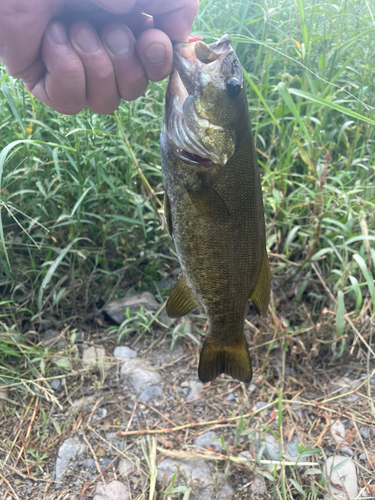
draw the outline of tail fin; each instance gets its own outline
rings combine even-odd
[[[204,383],[214,380],[218,376],[222,373],[226,373],[234,378],[244,382],[250,382],[252,378],[252,370],[250,358],[245,337],[243,335],[243,339],[236,345],[230,346],[217,345],[212,339],[206,339],[201,350],[200,359],[198,370],[199,379]]]

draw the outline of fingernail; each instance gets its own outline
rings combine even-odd
[[[164,45],[161,43],[157,42],[152,44],[144,50],[144,54],[147,61],[153,64],[159,64],[163,62],[165,58],[166,53],[166,49]]]
[[[106,34],[105,39],[107,47],[111,51],[113,55],[118,56],[125,56],[129,51],[131,47],[131,41],[128,35],[124,29],[117,28]]]
[[[99,40],[97,35],[94,30],[87,26],[83,26],[74,37],[74,41],[81,50],[86,53],[92,53],[96,51],[99,47]]]
[[[58,22],[53,22],[50,26],[48,30],[49,35],[55,43],[60,44],[66,43],[67,41],[67,36],[65,28],[62,24]]]

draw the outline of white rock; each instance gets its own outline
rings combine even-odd
[[[137,357],[137,352],[127,346],[118,346],[114,349],[113,354],[114,358],[124,359],[132,359]]]
[[[326,492],[324,496],[324,500],[347,500],[356,498],[358,493],[357,477],[355,465],[351,459],[347,457],[337,455],[334,457],[329,457],[324,465],[323,470],[325,481],[325,486]],[[332,469],[343,461],[343,463],[340,467],[333,470]],[[336,489],[335,484],[340,487]]]
[[[92,500],[127,500],[130,498],[130,494],[128,488],[122,483],[116,480],[115,480],[105,485],[99,483],[96,487],[94,496]]]
[[[84,368],[89,368],[104,367],[105,362],[106,354],[104,347],[98,346],[91,346],[83,349],[83,355],[82,360]]]
[[[136,468],[133,462],[126,458],[122,458],[119,463],[118,467],[119,475],[125,477],[127,476],[136,470]]]
[[[161,377],[157,371],[148,370],[143,368],[137,368],[128,376],[128,380],[129,384],[136,394],[140,394],[145,389],[150,386],[157,385],[161,381]]]
[[[113,301],[104,307],[104,312],[116,323],[120,325],[125,319],[127,307],[131,311],[137,311],[142,307],[147,310],[154,311],[160,308],[160,304],[156,300],[154,296],[149,292],[143,292],[145,293],[133,295],[125,298],[119,301]]]
[[[343,424],[340,420],[335,420],[331,426],[330,431],[330,432],[333,439],[337,444],[341,443],[345,440],[346,436],[346,432],[345,428]]]
[[[161,486],[169,484],[175,476],[175,485],[185,485],[197,487],[201,489],[213,488],[214,484],[214,480],[212,476],[211,470],[206,462],[201,460],[183,461],[174,461],[168,457],[157,465],[157,480]]]
[[[79,458],[82,458],[86,451],[86,445],[78,440],[77,438],[68,438],[60,447],[58,451],[58,456],[56,461],[55,476],[57,481],[61,480],[65,474],[67,469],[71,462],[73,462]]]
[[[256,474],[250,487],[250,492],[251,490],[252,495],[266,495],[267,493],[267,489],[264,476]]]
[[[203,389],[203,384],[199,381],[191,380],[189,384],[190,386],[190,392],[187,398],[187,402],[194,402],[200,399]]]

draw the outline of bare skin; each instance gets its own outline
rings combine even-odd
[[[171,74],[173,56],[172,41],[187,41],[198,7],[198,0],[1,0],[0,5],[0,58],[10,75],[22,80],[29,91],[37,98],[53,109],[65,114],[76,114],[86,106],[95,112],[105,114],[113,112],[118,106],[121,99],[133,100],[139,97],[146,89],[149,81],[159,81]]]

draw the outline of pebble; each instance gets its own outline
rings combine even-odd
[[[324,496],[324,500],[348,500],[348,498],[356,498],[358,493],[357,477],[355,465],[351,459],[346,457],[338,455],[334,457],[329,457],[323,467],[323,472],[325,480],[325,486],[326,492]],[[345,461],[343,465],[333,470],[338,464]],[[339,488],[334,487],[338,484]]]
[[[303,417],[302,410],[303,406],[300,405],[302,404],[298,404],[302,401],[298,398],[296,398],[293,400],[293,404],[292,402],[291,407],[294,413],[299,417],[300,421],[303,421]]]
[[[116,480],[110,482],[105,485],[99,483],[96,487],[94,495],[93,500],[127,500],[130,498],[130,494],[128,488],[122,483]]]
[[[220,489],[216,497],[216,500],[226,500],[231,497],[234,493],[234,490],[231,485],[227,482],[225,482],[225,483]]]
[[[207,447],[211,448],[216,452],[221,452],[222,450],[222,446],[220,438],[214,431],[210,431],[200,435],[195,438],[194,439],[194,443],[195,445],[203,448]]]
[[[85,368],[91,369],[97,367],[101,367],[105,364],[105,360],[106,354],[104,347],[98,346],[90,346],[83,349],[82,361],[84,369]]]
[[[124,379],[128,377],[134,370],[142,367],[149,366],[149,364],[147,361],[143,361],[139,359],[134,359],[132,360],[128,360],[126,361],[121,365],[120,374],[121,379]]]
[[[108,413],[108,410],[105,408],[99,408],[98,407],[97,412],[98,417],[102,419],[106,417]]]
[[[211,500],[215,481],[212,476],[211,470],[207,463],[204,461],[197,460],[187,461],[180,460],[176,462],[169,458],[167,458],[157,465],[157,480],[161,488],[165,488],[167,486],[173,481],[174,487],[185,485],[194,487],[196,491],[190,496],[196,500]]]
[[[160,305],[156,300],[154,296],[149,292],[145,292],[141,294],[136,294],[122,299],[113,301],[106,305],[102,310],[111,318],[113,322],[119,325],[125,320],[128,307],[130,311],[137,311],[143,308],[150,311],[154,311],[159,309]]]
[[[113,354],[114,358],[124,359],[132,359],[137,357],[137,352],[127,346],[118,346],[114,349]]]
[[[142,393],[147,387],[158,384],[161,380],[160,374],[156,371],[149,370],[144,368],[137,368],[128,376],[128,380],[129,384],[135,393],[138,394]]]
[[[345,440],[346,434],[345,428],[341,420],[337,420],[332,423],[330,430],[331,435],[334,441],[339,444],[340,443]]]
[[[359,455],[359,459],[364,461],[367,460],[367,457],[365,453],[363,453]]]
[[[108,458],[104,458],[101,462],[101,469],[103,470],[107,468],[111,463],[112,460]]]
[[[193,402],[198,401],[201,397],[203,389],[203,385],[200,381],[192,380],[189,382],[190,390],[188,397],[187,395],[187,402]]]
[[[55,477],[56,481],[61,480],[65,474],[69,466],[72,465],[74,461],[83,456],[86,451],[86,445],[82,443],[76,438],[68,438],[60,447],[58,451],[58,456],[56,462],[55,473]]]
[[[271,434],[266,434],[265,438],[266,444],[265,448],[271,460],[278,461],[282,459],[280,442]],[[299,455],[298,448],[299,438],[295,435],[290,442],[284,444],[284,449],[285,451],[283,456],[285,460],[293,462],[297,462]]]
[[[120,476],[125,477],[135,471],[135,466],[130,460],[126,458],[122,458],[119,463],[118,467],[118,471]]]
[[[369,429],[367,427],[363,427],[359,429],[359,431],[363,439],[369,439]]]
[[[265,496],[267,493],[267,489],[265,481],[265,478],[261,475],[255,474],[254,477],[253,481],[250,487],[250,491],[254,496],[258,495],[261,496]]]
[[[370,430],[370,434],[373,435],[371,436],[375,438],[375,428],[371,427]]]
[[[163,395],[163,390],[158,386],[150,386],[143,390],[138,399],[143,402],[147,402],[154,399],[159,397]]]
[[[234,401],[236,400],[236,396],[232,393],[231,393],[227,395],[227,401],[230,402]]]
[[[354,455],[354,453],[352,449],[348,447],[341,447],[339,450],[339,452],[350,457],[353,457]]]
[[[59,379],[54,379],[50,381],[50,385],[51,389],[55,391],[59,391],[61,388],[61,380]]]
[[[96,465],[95,460],[91,458],[86,461],[86,466],[89,467],[95,467]]]

